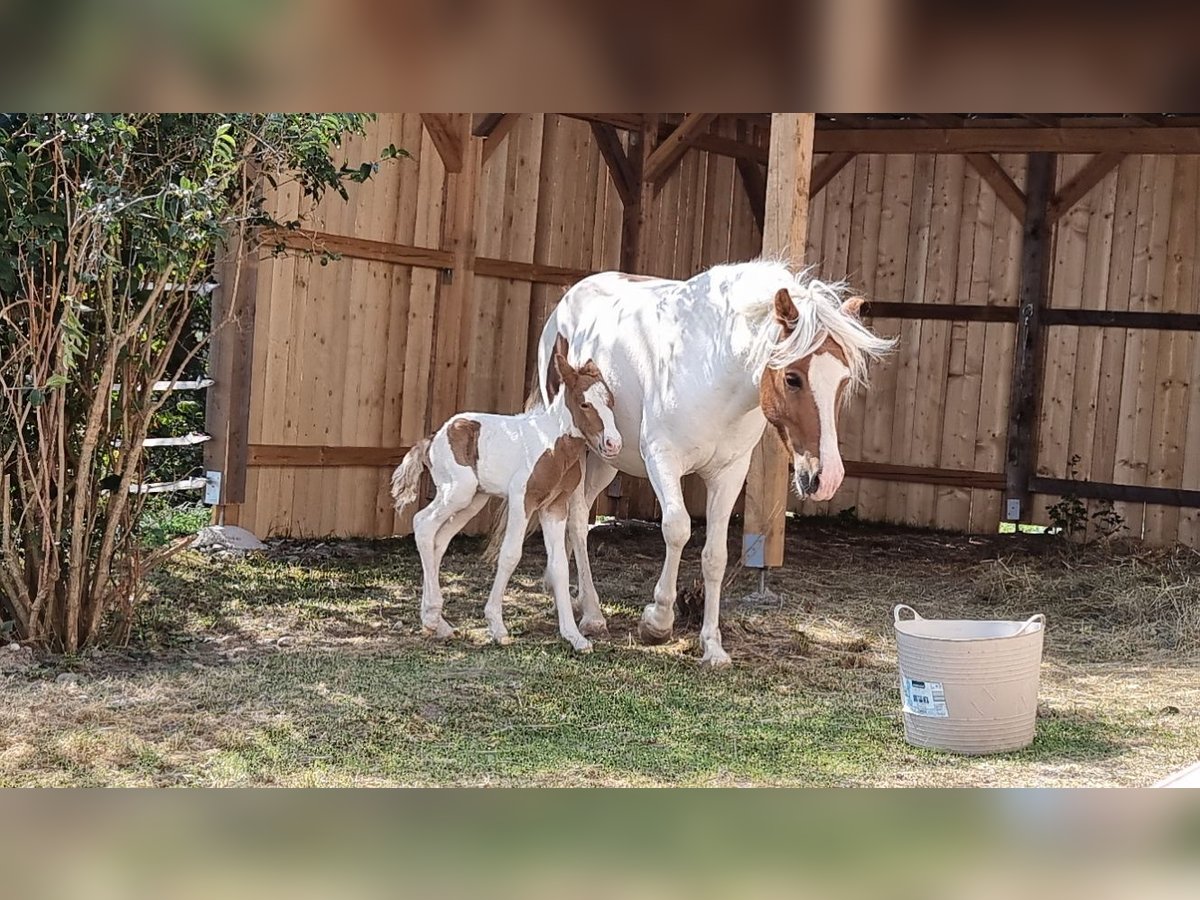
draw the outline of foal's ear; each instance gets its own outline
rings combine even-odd
[[[559,377],[564,383],[573,380],[576,373],[567,360],[568,343],[565,337],[559,333],[556,339],[552,361],[553,366]]]
[[[864,297],[856,296],[848,299],[841,305],[841,311],[857,319],[861,319],[861,312],[862,308],[866,302]]]
[[[789,331],[793,328],[798,316],[798,312],[789,292],[786,288],[782,288],[777,291],[774,300],[774,307],[775,319],[784,329]]]
[[[595,363],[593,359],[588,359],[577,371],[582,374],[598,380],[603,380],[602,374],[599,368]]]

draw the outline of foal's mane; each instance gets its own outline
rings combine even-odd
[[[727,270],[730,304],[745,317],[754,335],[751,363],[756,383],[766,368],[783,368],[814,352],[830,337],[843,348],[850,371],[851,386],[857,388],[866,385],[868,364],[884,356],[894,347],[895,340],[875,336],[858,318],[843,311],[842,304],[850,295],[849,286],[841,282],[825,282],[810,276],[809,270],[794,271],[784,262],[761,259],[749,262],[719,267]],[[774,298],[780,288],[788,290],[797,311],[791,334],[781,339],[782,328],[775,318]]]

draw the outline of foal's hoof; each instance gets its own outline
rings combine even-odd
[[[670,640],[672,636],[672,628],[660,629],[643,620],[639,622],[638,631],[639,640],[644,644],[653,645],[663,644]]]
[[[570,641],[575,651],[581,654],[590,654],[593,650],[592,642],[585,639]]]
[[[590,619],[584,618],[579,625],[581,633],[585,636],[595,638],[608,637],[609,633],[606,620],[603,617],[595,619]]]
[[[502,646],[506,646],[513,643],[513,639],[507,631],[490,631],[489,635],[492,641],[498,645]]]

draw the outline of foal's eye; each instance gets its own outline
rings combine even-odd
[[[588,401],[584,401],[580,404],[582,409],[592,409],[592,404]]]
[[[798,390],[803,387],[803,380],[800,375],[794,372],[787,372],[785,376],[785,382],[789,389]]]

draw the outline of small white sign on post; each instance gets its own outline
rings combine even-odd
[[[221,501],[221,488],[222,472],[215,470],[206,470],[204,501],[205,505],[219,505]]]

